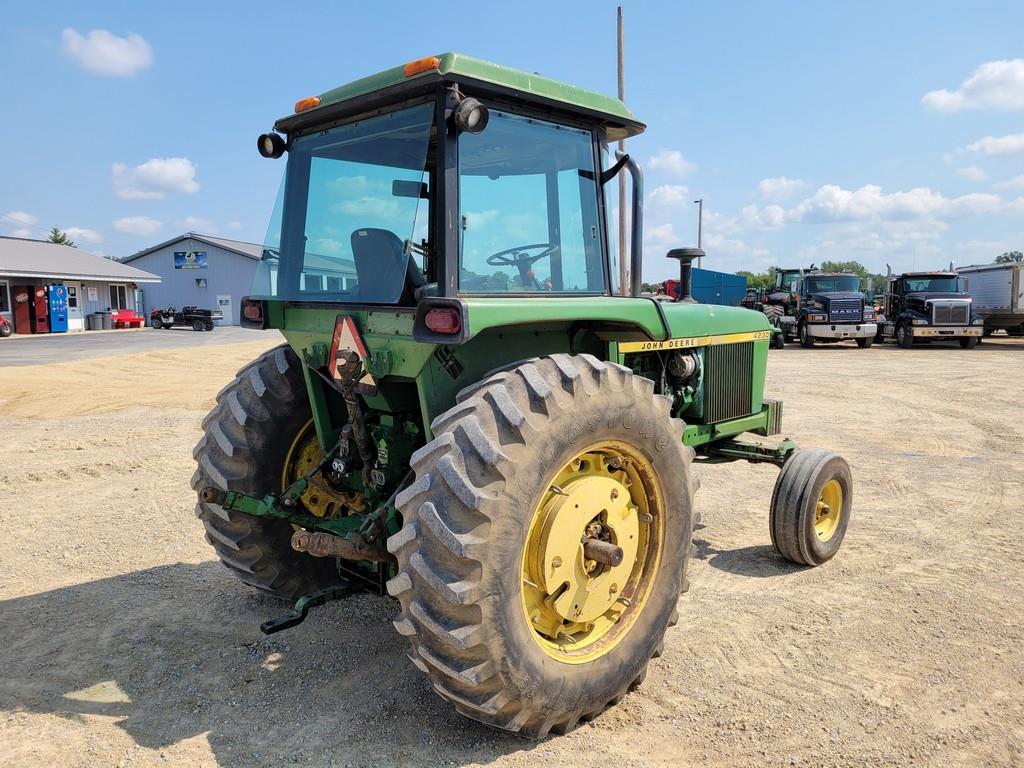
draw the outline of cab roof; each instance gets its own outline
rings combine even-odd
[[[609,142],[640,134],[646,126],[633,118],[631,113],[619,99],[532,73],[507,67],[459,53],[448,52],[382,71],[322,93],[317,106],[278,120],[274,127],[287,133],[300,132],[306,126],[339,118],[425,91],[445,81],[478,88],[516,99],[590,117],[603,126]]]

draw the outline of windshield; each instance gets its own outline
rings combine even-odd
[[[424,104],[340,126],[296,140],[290,151],[286,172],[265,245],[253,292],[293,300],[398,304],[408,286],[423,283],[422,272],[409,254],[427,249],[429,191],[427,165],[434,105]]]
[[[916,292],[939,292],[954,293],[959,292],[958,279],[956,276],[920,276],[922,277],[906,278],[903,279],[903,288],[905,293]]]
[[[841,276],[810,276],[806,278],[807,293],[854,292],[859,292],[860,279],[854,275],[843,275]]]
[[[459,139],[461,230],[460,292],[472,294],[555,292],[604,293],[605,279],[592,133],[588,131],[492,110],[486,129],[479,134],[463,133]]]
[[[780,270],[777,274],[776,287],[789,292],[793,292],[797,283],[801,277],[798,270],[788,272]]]

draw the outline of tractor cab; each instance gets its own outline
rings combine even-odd
[[[277,133],[260,136],[260,152],[269,157],[289,156],[254,293],[290,301],[414,307],[424,297],[489,296],[596,296],[618,292],[617,273],[609,268],[604,186],[626,163],[618,163],[607,173],[608,143],[644,130],[618,100],[534,76],[518,84],[515,71],[457,54],[445,54],[400,67],[296,104],[296,114],[276,122]]]

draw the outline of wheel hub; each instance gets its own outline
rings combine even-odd
[[[647,600],[661,554],[664,523],[661,496],[649,460],[624,444],[609,441],[576,455],[554,475],[538,503],[525,543],[522,565],[522,600],[526,618],[537,642],[552,658],[569,663],[583,663],[602,655],[624,636]]]
[[[300,497],[300,501],[307,511],[318,517],[327,518],[361,512],[365,509],[365,501],[361,494],[343,489],[333,488],[319,472],[310,479],[307,489]],[[312,420],[300,430],[287,455],[282,475],[282,490],[314,469],[324,458]]]
[[[822,489],[816,504],[814,526],[815,532],[822,541],[830,540],[838,528],[842,512],[843,500],[842,488],[838,481],[834,479],[826,483]]]
[[[549,606],[565,620],[581,623],[591,622],[609,609],[616,600],[636,562],[639,531],[637,508],[631,503],[628,488],[615,478],[592,476],[570,482],[563,490],[565,495],[556,493],[544,507],[541,534],[541,556],[537,571],[543,574],[542,586],[549,598]],[[623,557],[618,566],[603,565],[587,557],[584,551],[584,540],[588,537],[612,543],[622,549]]]

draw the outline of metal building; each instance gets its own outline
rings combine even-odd
[[[17,332],[26,332],[16,321],[16,294],[23,297],[27,294],[15,290],[26,287],[38,288],[53,285],[64,285],[66,292],[67,314],[67,331],[84,331],[86,315],[111,309],[129,309],[141,311],[145,292],[160,282],[158,275],[69,246],[40,240],[0,236],[0,313],[14,325]]]
[[[149,289],[146,294],[147,311],[172,305],[179,308],[190,305],[208,309],[221,309],[225,318],[220,324],[236,326],[239,322],[239,306],[242,297],[250,293],[253,280],[263,252],[262,245],[189,232],[134,254],[122,261],[160,276],[162,280],[160,284]]]

